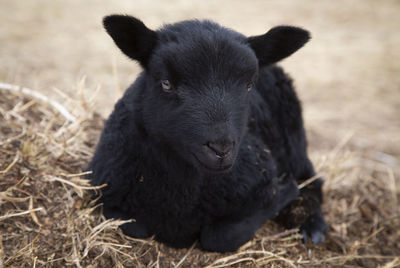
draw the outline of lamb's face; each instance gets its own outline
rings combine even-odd
[[[146,80],[142,106],[145,127],[149,135],[166,151],[173,151],[203,172],[227,172],[234,164],[240,143],[245,132],[248,114],[248,94],[255,82],[259,66],[266,66],[289,56],[305,44],[309,38],[309,32],[296,27],[284,26],[274,27],[265,34],[247,38],[236,32],[229,30],[209,21],[186,21],[167,26],[157,31],[150,30],[139,20],[130,16],[112,15],[104,18],[104,26],[118,47],[129,57],[138,61],[145,70],[144,76]]]
[[[161,142],[166,144],[166,150],[173,150],[202,172],[217,173],[229,171],[234,164],[242,138],[246,129],[249,108],[248,97],[257,77],[258,61],[253,52],[246,43],[235,40],[214,38],[208,36],[195,39],[184,40],[180,42],[168,42],[165,46],[161,45],[155,52],[149,63],[147,84],[151,85],[146,92],[143,111],[145,126],[149,134]]]

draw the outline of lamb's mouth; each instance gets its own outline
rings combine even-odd
[[[211,166],[204,163],[203,163],[195,153],[192,153],[194,157],[200,165],[202,167],[208,170],[209,172],[214,173],[225,173],[229,171],[234,166],[231,164],[225,165]]]

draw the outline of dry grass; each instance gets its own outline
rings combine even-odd
[[[190,249],[175,250],[151,240],[139,240],[124,236],[117,227],[122,221],[105,220],[101,214],[101,209],[96,203],[96,189],[90,187],[83,171],[92,154],[101,129],[103,119],[94,112],[91,105],[84,97],[84,83],[78,85],[79,99],[71,99],[63,105],[76,117],[76,121],[69,121],[52,106],[18,92],[0,90],[0,113],[4,119],[0,124],[1,128],[0,171],[2,177],[0,184],[0,266],[9,267],[60,267],[71,265],[78,267],[228,267],[236,266],[245,267],[275,266],[296,267],[305,265],[324,266],[340,265],[377,267],[395,267],[400,265],[400,212],[399,208],[400,184],[392,167],[363,153],[347,150],[346,145],[350,136],[345,137],[329,154],[315,153],[314,158],[319,173],[325,177],[325,201],[323,209],[330,227],[326,243],[319,245],[303,244],[296,230],[284,230],[271,221],[258,231],[256,237],[235,253],[223,254],[202,252],[195,243]]]

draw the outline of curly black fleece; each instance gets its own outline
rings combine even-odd
[[[104,23],[106,29],[120,49],[131,58],[139,61],[144,70],[118,102],[106,123],[94,156],[89,166],[92,171],[92,185],[108,184],[103,190],[101,200],[106,218],[135,219],[121,227],[126,234],[141,238],[155,235],[156,239],[174,247],[188,247],[198,238],[204,249],[219,252],[233,251],[253,237],[255,232],[264,222],[280,213],[278,220],[287,227],[300,226],[305,239],[310,236],[316,243],[323,241],[326,226],[320,208],[322,200],[321,188],[322,182],[318,180],[299,192],[297,184],[315,175],[314,169],[306,154],[306,140],[299,101],[295,93],[291,80],[275,62],[290,55],[309,40],[308,32],[299,28],[286,26],[275,27],[266,34],[249,38],[209,21],[187,21],[165,26],[157,31],[150,30],[140,21],[130,16],[114,15],[105,18]],[[197,158],[206,142],[222,138],[233,139],[235,158],[234,164],[230,170],[218,173],[207,170]],[[168,80],[172,87],[169,91],[163,89],[160,81]],[[300,217],[293,214],[300,207],[306,213]]]

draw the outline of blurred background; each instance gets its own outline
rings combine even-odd
[[[391,165],[397,165],[400,154],[400,0],[377,1],[373,0],[301,1],[244,1],[220,0],[186,1],[182,0],[156,1],[135,0],[127,1],[68,0],[44,0],[28,1],[0,0],[0,81],[31,88],[62,102],[63,98],[57,90],[74,97],[78,83],[84,78],[87,95],[95,94],[97,87],[99,91],[95,97],[98,112],[106,117],[125,88],[134,81],[141,68],[122,54],[102,28],[101,17],[113,13],[131,14],[144,21],[148,27],[156,29],[164,24],[192,18],[209,19],[247,35],[263,34],[271,27],[282,24],[299,26],[311,31],[312,39],[305,47],[289,58],[280,63],[294,79],[298,94],[303,103],[304,113],[311,149],[331,150],[346,137],[350,139],[346,146],[367,151]]]

